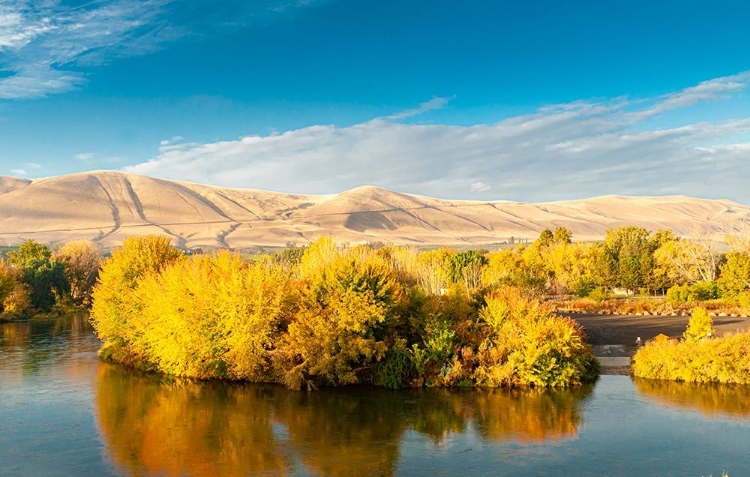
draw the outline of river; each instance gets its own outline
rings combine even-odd
[[[278,387],[214,382],[194,382],[140,373],[98,361],[96,354],[99,344],[83,314],[46,321],[0,324],[0,475],[46,476],[153,475],[523,475],[628,476],[659,475],[692,476],[750,475],[750,388],[636,381],[627,376],[602,376],[594,385],[558,391],[461,390],[428,389],[395,391],[363,386],[299,393]]]

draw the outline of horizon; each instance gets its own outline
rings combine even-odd
[[[27,181],[29,185],[38,182],[71,176],[102,173],[113,173],[127,175],[132,175],[145,178],[161,180],[169,182],[178,182],[206,187],[221,189],[232,189],[242,191],[257,191],[283,195],[316,197],[335,196],[363,188],[373,188],[397,194],[456,202],[498,203],[527,204],[537,205],[585,201],[608,198],[637,199],[654,199],[681,198],[721,202],[723,201],[734,202],[739,205],[746,206],[750,205],[723,197],[714,198],[676,194],[654,195],[633,195],[607,194],[567,199],[533,202],[502,198],[472,199],[458,199],[449,197],[433,196],[386,188],[371,184],[363,184],[347,189],[325,194],[309,194],[294,192],[286,192],[267,189],[220,186],[195,181],[174,179],[165,179],[134,172],[108,169],[96,169],[53,176],[30,178],[0,174],[0,176],[18,180]]]
[[[724,1],[710,7],[698,2],[610,5],[581,1],[563,5],[541,1],[521,5],[488,3],[371,2],[265,0],[251,3],[113,0],[89,3],[67,0],[29,4],[11,0],[0,7],[0,174],[33,180],[101,169],[206,185],[310,195],[333,195],[366,184],[402,193],[458,200],[542,203],[610,196],[653,197],[676,195],[750,203],[743,176],[750,147],[750,51],[750,31],[742,24],[750,5]]]

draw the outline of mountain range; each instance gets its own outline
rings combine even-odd
[[[92,239],[107,249],[116,246],[129,235],[168,234],[179,247],[222,247],[235,248],[304,245],[330,233],[338,242],[465,246],[491,245],[535,239],[544,228],[565,227],[572,231],[574,240],[599,240],[605,235],[606,229],[624,225],[637,225],[649,230],[672,229],[680,236],[702,228],[719,240],[727,227],[750,220],[750,207],[728,200],[714,200],[677,196],[643,197],[607,196],[588,199],[530,204],[511,201],[446,200],[392,191],[372,186],[362,186],[338,194],[324,195],[288,194],[261,190],[228,188],[165,180],[114,171],[95,171],[34,180],[0,176],[0,244],[18,244],[28,239],[50,244],[79,239]]]

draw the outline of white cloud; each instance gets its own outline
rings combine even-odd
[[[649,128],[645,120],[665,111],[689,107],[701,101],[718,100],[741,91],[750,80],[750,74],[743,74],[717,79],[662,97],[633,101],[619,99],[603,102],[579,102],[544,107],[532,114],[512,117],[496,123],[465,126],[445,125],[403,124],[391,119],[405,117],[398,115],[344,127],[318,125],[276,134],[210,143],[182,143],[163,146],[153,159],[124,169],[148,175],[230,186],[310,193],[332,193],[367,183],[402,191],[451,198],[471,198],[489,183],[494,197],[501,199],[530,200],[553,200],[609,194],[653,194],[680,193],[707,197],[725,196],[750,203],[750,192],[745,185],[749,144],[739,138],[750,134],[750,118],[698,123],[659,129]]]
[[[17,168],[19,169],[13,169],[10,171],[12,175],[17,176],[25,177],[27,175],[27,171],[23,169]]]
[[[162,147],[170,145],[172,143],[179,142],[183,140],[182,136],[178,135],[174,136],[169,139],[167,139],[160,141],[160,146]]]
[[[75,159],[79,161],[83,161],[83,162],[92,160],[95,156],[95,153],[89,152],[85,153],[80,153],[75,155]]]
[[[491,186],[483,182],[479,181],[475,182],[470,185],[470,190],[473,192],[485,192],[491,190]]]
[[[29,169],[39,170],[43,169],[43,166],[37,163],[29,162],[27,163],[25,163],[24,166]]]
[[[634,113],[634,116],[639,119],[643,119],[676,109],[688,107],[700,102],[725,98],[745,89],[750,81],[750,70],[736,75],[718,78],[702,82],[695,86],[686,88],[678,92],[665,95],[659,98],[655,105]]]

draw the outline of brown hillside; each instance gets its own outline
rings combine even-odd
[[[6,176],[0,175],[0,195],[29,185],[32,182],[29,180]]]
[[[669,228],[682,235],[700,227],[708,227],[719,240],[726,226],[750,219],[750,208],[730,201],[698,199],[682,196],[654,197],[626,197],[610,196],[584,200],[531,204],[503,201],[486,202],[445,200],[394,192],[371,186],[359,187],[336,195],[312,196],[216,187],[157,179],[111,171],[98,171],[31,181],[0,176],[0,243],[18,243],[31,238],[47,244],[83,238],[96,240],[106,247],[117,246],[126,236],[156,233],[168,234],[178,246],[246,247],[255,245],[282,246],[292,241],[300,246],[325,234],[333,234],[337,240],[355,243],[378,242],[425,245],[486,245],[504,242],[513,237],[517,240],[536,238],[541,230],[561,226],[571,229],[576,240],[602,239],[607,228],[623,225],[636,225],[652,230]]]

